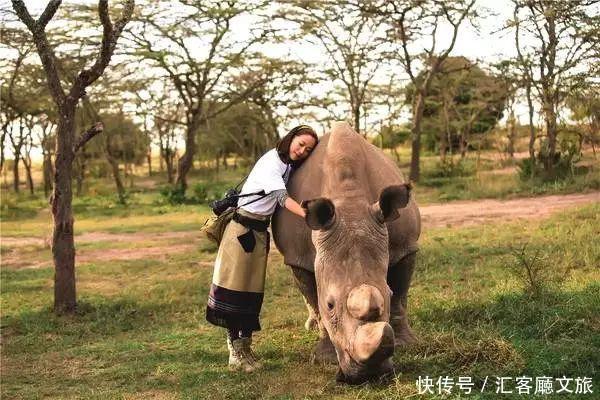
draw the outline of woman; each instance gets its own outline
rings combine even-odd
[[[227,343],[229,351],[229,369],[251,372],[261,366],[251,348],[252,332],[260,330],[259,316],[263,298],[269,239],[268,228],[271,216],[278,204],[300,217],[305,218],[305,212],[298,202],[288,196],[285,186],[292,170],[299,167],[318,143],[318,138],[314,130],[305,124],[294,128],[278,142],[277,146],[266,153],[259,159],[248,176],[240,194],[254,193],[264,190],[264,197],[256,196],[241,197],[238,203],[239,207],[235,213],[233,219],[226,228],[218,250],[205,318],[212,324],[228,328]]]

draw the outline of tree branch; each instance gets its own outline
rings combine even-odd
[[[12,0],[13,9],[19,18],[27,27],[34,34],[37,30],[37,24],[30,14],[27,8],[22,0]]]
[[[57,71],[55,55],[53,50],[48,41],[44,30],[47,23],[54,15],[61,1],[57,0],[53,0],[48,4],[39,21],[37,22],[33,19],[22,0],[12,0],[13,8],[18,17],[27,27],[33,36],[36,47],[43,66],[47,76],[47,80],[50,92],[60,111],[62,109],[65,101],[65,94]]]
[[[103,132],[104,126],[102,122],[97,122],[81,135],[77,141],[73,148],[73,153],[77,153],[88,141],[98,134]]]
[[[85,95],[85,88],[98,79],[102,74],[109,63],[119,38],[125,25],[131,18],[135,4],[135,0],[125,0],[121,18],[113,25],[108,14],[108,0],[99,0],[98,5],[98,11],[100,20],[103,26],[103,32],[101,48],[97,58],[91,68],[82,70],[77,77],[75,82],[71,88],[70,95],[72,101],[76,101]]]
[[[51,0],[46,7],[46,8],[39,18],[36,24],[38,29],[44,30],[49,21],[53,18],[57,10],[61,4],[63,0]]]

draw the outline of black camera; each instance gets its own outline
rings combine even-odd
[[[230,189],[225,193],[225,197],[222,199],[216,200],[209,203],[209,206],[218,217],[220,215],[229,208],[237,206],[239,196],[239,192],[235,189]]]

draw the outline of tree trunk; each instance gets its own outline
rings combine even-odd
[[[535,149],[534,149],[536,137],[534,124],[533,120],[534,116],[534,109],[531,90],[531,84],[527,82],[526,89],[526,95],[528,107],[528,115],[529,133],[530,131],[529,139],[529,143],[528,147],[531,166],[531,177],[533,178],[535,174],[535,167],[536,163],[535,154]]]
[[[165,168],[164,165],[164,152],[162,143],[162,139],[161,138],[159,145],[160,156],[159,157],[159,168],[160,172],[163,172]]]
[[[516,134],[516,120],[514,115],[514,111],[511,110],[509,118],[507,122],[508,140],[507,151],[511,159],[514,159],[515,146]]]
[[[83,182],[85,177],[86,161],[85,154],[82,150],[78,157],[76,155],[77,164],[76,187],[76,196],[79,197],[83,194]]]
[[[152,160],[151,149],[149,146],[147,153],[148,172],[149,177],[153,176],[152,175]]]
[[[43,160],[43,171],[44,189],[44,193],[46,198],[48,197],[52,189],[52,183],[51,179],[52,175],[52,162],[51,155],[46,151],[44,151]]]
[[[166,165],[168,182],[170,184],[172,184],[174,179],[174,165],[173,167],[174,162],[174,158],[169,148],[166,148],[163,153],[163,157]]]
[[[467,151],[466,128],[461,130],[460,141],[459,145],[460,149],[461,159],[464,159],[466,155]]]
[[[358,105],[354,105],[356,106],[353,106],[353,112],[354,124],[356,132],[360,134],[361,133],[360,126],[360,108]]]
[[[29,156],[26,156],[23,160],[23,164],[25,168],[28,187],[31,195],[33,196],[34,194],[34,185],[32,175],[32,162]]]
[[[411,181],[418,182],[420,175],[420,149],[421,127],[424,109],[425,98],[425,94],[419,91],[418,91],[414,102],[413,113],[413,125],[411,131],[412,140],[411,151],[411,158],[409,178]]]
[[[445,162],[446,156],[449,144],[451,146],[450,118],[449,117],[448,103],[446,100],[446,96],[444,96],[443,101],[444,128],[444,130],[440,132],[440,157],[442,162]]]
[[[57,130],[57,147],[54,180],[54,189],[51,203],[54,226],[52,245],[52,250],[55,267],[54,292],[54,312],[59,313],[73,313],[76,308],[75,265],[75,252],[73,232],[72,199],[72,165],[74,157],[73,149],[74,127],[74,111],[69,113],[62,111]]]
[[[544,160],[544,168],[547,173],[552,176],[554,172],[555,158],[556,149],[557,129],[556,113],[554,107],[552,103],[548,102],[544,107],[544,114],[545,118],[548,142],[548,153]]]
[[[3,128],[2,131],[0,139],[0,170],[1,172],[4,168],[5,158],[5,146],[6,132],[6,128]]]
[[[19,173],[19,166],[20,156],[19,158],[20,151],[15,153],[13,167],[13,186],[15,193],[19,193],[20,178]]]
[[[112,155],[107,154],[107,159],[111,167],[111,170],[117,189],[120,204],[124,204],[126,203],[124,186],[120,177],[119,165],[116,159],[112,157]]]
[[[119,166],[117,159],[113,157],[111,149],[108,134],[105,137],[105,152],[106,158],[108,162],[111,167],[111,171],[117,188],[117,192],[120,204],[126,204],[126,200],[125,191],[120,175]]]
[[[175,185],[180,188],[185,192],[188,186],[187,181],[187,175],[193,166],[193,161],[196,150],[196,134],[201,122],[198,114],[195,114],[187,126],[185,142],[185,151],[182,157],[179,159],[178,164],[177,176]]]

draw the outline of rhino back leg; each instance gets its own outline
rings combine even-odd
[[[309,311],[309,316],[305,326],[308,330],[312,326],[316,326],[319,332],[319,340],[313,352],[313,361],[328,363],[337,363],[337,356],[334,347],[324,326],[321,321],[318,309],[318,296],[315,274],[302,268],[291,266],[296,283],[303,297]]]
[[[414,342],[416,338],[411,329],[408,322],[407,311],[407,304],[408,292],[416,261],[416,252],[406,256],[396,263],[388,266],[387,282],[393,293],[390,306],[390,323],[394,331],[395,337],[395,346],[410,344]]]

